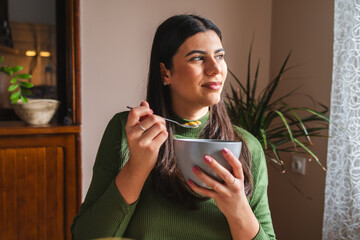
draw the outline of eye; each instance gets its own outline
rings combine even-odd
[[[190,61],[199,61],[204,60],[204,57],[202,56],[195,56],[191,58],[190,57]]]
[[[224,59],[225,55],[223,52],[222,54],[216,55],[216,58],[219,59]]]

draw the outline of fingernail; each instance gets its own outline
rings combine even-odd
[[[199,168],[196,166],[195,165],[192,169],[195,174],[198,174],[199,172]]]
[[[205,155],[204,157],[204,161],[208,163],[211,163],[212,160],[211,159],[209,156]]]
[[[193,184],[192,180],[188,179],[190,180],[187,180],[187,182],[189,185],[193,185]]]
[[[229,154],[229,150],[226,148],[223,149],[224,154],[227,154],[225,155]]]

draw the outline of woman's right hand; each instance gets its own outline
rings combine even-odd
[[[130,155],[128,163],[131,168],[137,171],[143,170],[149,174],[155,165],[158,157],[160,147],[168,137],[165,120],[161,117],[154,114],[150,108],[148,102],[142,101],[139,107],[134,107],[129,113],[126,125],[125,127]]]
[[[162,117],[155,115],[149,107],[149,104],[144,100],[140,105],[140,107],[133,108],[129,113],[125,127],[130,155],[129,160],[118,174],[115,181],[118,189],[125,201],[129,204],[134,203],[140,195],[143,186],[148,176],[155,165],[157,160],[160,148],[168,136],[165,121]]]

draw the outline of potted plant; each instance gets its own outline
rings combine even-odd
[[[34,86],[31,82],[27,81],[32,77],[30,74],[22,73],[23,74],[17,73],[24,69],[22,66],[15,66],[15,67],[3,65],[4,58],[3,55],[0,59],[0,72],[4,73],[9,77],[10,81],[10,85],[8,91],[12,93],[10,96],[10,100],[13,105],[15,113],[25,122],[31,125],[44,125],[48,124],[54,115],[60,103],[56,100],[50,99],[29,99],[28,97],[31,93],[30,89]]]
[[[323,130],[328,130],[329,118],[327,114],[328,108],[321,104],[323,111],[318,111],[305,107],[292,107],[284,101],[294,94],[296,89],[276,99],[273,98],[276,90],[282,79],[284,73],[288,70],[287,65],[288,60],[291,54],[289,53],[282,65],[280,70],[273,80],[270,81],[259,95],[256,95],[256,90],[260,63],[258,62],[254,78],[251,82],[250,61],[251,63],[251,47],[248,58],[248,68],[246,84],[242,84],[240,80],[230,71],[229,72],[235,79],[237,86],[231,85],[231,93],[228,94],[225,102],[229,115],[233,123],[245,129],[254,135],[261,143],[265,153],[266,159],[275,163],[281,167],[283,174],[285,171],[284,163],[281,159],[281,152],[292,152],[308,154],[317,161],[324,171],[327,171],[318,158],[307,146],[312,145],[311,137],[324,137]]]

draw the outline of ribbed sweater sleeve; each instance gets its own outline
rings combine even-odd
[[[130,220],[136,208],[137,202],[131,205],[127,204],[118,190],[115,184],[115,178],[119,171],[123,166],[127,160],[120,151],[124,146],[124,137],[126,140],[126,135],[123,129],[124,124],[123,120],[127,118],[117,113],[111,120],[107,126],[100,144],[93,169],[93,176],[86,198],[81,206],[79,215],[75,218],[71,229],[72,233],[72,238],[75,240],[101,238],[99,237],[122,236],[125,231]]]
[[[267,189],[268,185],[268,175],[265,156],[262,147],[260,143],[255,137],[245,130],[237,127],[235,128],[240,134],[246,142],[251,153],[252,158],[251,165],[251,169],[253,180],[253,194],[249,202],[254,214],[259,222],[260,226],[259,231],[253,240],[270,240],[275,239],[275,235],[272,223],[271,215],[268,203]]]

